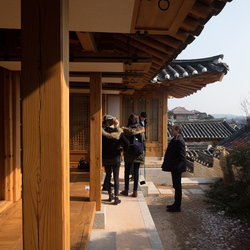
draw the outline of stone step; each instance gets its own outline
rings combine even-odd
[[[208,184],[213,183],[218,180],[222,178],[219,177],[208,177],[200,178],[190,177],[192,178],[183,177],[182,180],[182,184]]]
[[[117,233],[115,232],[107,232],[99,231],[95,231],[91,233],[90,241],[89,243],[88,250],[116,250],[117,248]]]
[[[146,183],[142,185],[140,185],[140,187],[144,196],[147,197],[155,197],[159,196],[159,192],[157,188],[155,187],[154,183],[150,181],[146,181]]]

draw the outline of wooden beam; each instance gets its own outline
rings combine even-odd
[[[13,129],[12,108],[12,78],[11,73],[9,70],[5,70],[4,73],[4,83],[3,81],[4,87],[4,153],[5,157],[4,161],[5,175],[4,174],[5,178],[4,184],[5,188],[5,200],[12,201],[13,201],[13,135],[12,131],[13,133],[12,127]]]
[[[174,48],[177,49],[181,46],[182,42],[170,36],[164,35],[166,36],[162,35],[152,35],[148,36],[155,40],[162,43]]]
[[[93,33],[85,32],[76,32],[76,34],[82,47],[83,51],[90,52],[98,52],[96,46],[94,38]]]
[[[195,15],[204,19],[205,19],[210,15],[212,8],[211,6],[207,6],[202,3],[196,1],[191,10],[190,11],[191,14]]]
[[[90,201],[96,201],[96,210],[99,211],[101,210],[101,179],[102,157],[102,135],[101,131],[102,125],[102,84],[101,80],[102,76],[101,73],[90,73]]]
[[[151,47],[135,40],[134,39],[130,39],[130,45],[142,50],[148,53],[153,55],[154,56],[163,60],[166,61],[169,59],[169,55],[167,54],[162,53],[162,52]],[[121,34],[114,34],[113,37],[121,41],[126,42],[130,38]]]
[[[196,1],[197,0],[190,0],[188,1],[184,1],[179,9],[178,13],[177,13],[175,18],[169,29],[169,32],[175,34],[176,34],[178,30],[179,30],[188,14],[188,10],[190,10]]]
[[[65,250],[70,249],[70,218],[69,195],[69,86],[68,79],[69,65],[69,53],[68,0],[41,0],[35,1],[21,0],[22,49],[22,81],[23,147],[23,249],[60,249]]]
[[[21,197],[21,187],[22,183],[21,172],[21,153],[20,151],[21,147],[20,122],[21,124],[20,117],[20,111],[21,113],[20,104],[20,73],[18,72],[13,72],[13,90],[12,95],[13,105],[13,200],[14,202],[18,201]]]
[[[0,196],[0,200],[4,200],[5,198],[5,188],[4,184],[5,178],[4,179],[5,174],[4,161],[5,157],[4,156],[4,83],[4,73],[5,69],[4,68],[0,67],[0,189],[1,187]]]
[[[149,37],[138,37],[135,35],[130,36],[135,40],[141,43],[151,47],[160,51],[166,54],[171,55],[175,52],[175,49],[171,47],[156,40],[152,39]]]

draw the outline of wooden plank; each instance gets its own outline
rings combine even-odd
[[[93,225],[96,210],[96,206],[95,202],[71,201],[70,204],[70,241],[70,249],[88,249],[89,241]],[[19,249],[23,249],[22,238],[22,201],[20,200],[19,202],[13,203],[4,211],[0,213],[0,249],[12,249],[14,250]],[[75,195],[75,191],[73,188],[73,195]]]
[[[10,203],[8,205],[4,210],[0,212],[0,228],[3,228],[3,224],[8,224],[8,223],[11,219],[16,213],[17,212],[21,214],[22,202],[20,199],[18,202]],[[21,225],[21,221],[20,219],[20,223]]]
[[[21,159],[20,150],[21,146],[20,139],[21,139],[20,132],[20,83],[20,74],[17,72],[13,72],[13,99],[12,97],[13,103],[13,189],[14,187],[13,194],[13,202],[18,201],[21,197],[21,181],[22,183],[21,176]]]
[[[19,202],[14,203],[10,206],[3,212],[0,215],[0,248],[3,249],[23,249],[22,246],[22,202],[20,199]]]
[[[68,73],[69,51],[68,46],[69,42],[68,21],[68,0],[42,0],[36,1],[22,0],[21,4],[22,32],[22,70],[23,124],[23,238],[24,249],[70,249],[70,242],[69,169],[69,95]]]
[[[88,249],[89,242],[92,229],[95,215],[96,207],[96,203],[94,202],[87,202],[72,201],[70,202],[71,218],[71,237],[70,242],[71,240],[71,245],[70,250],[77,249]]]
[[[102,123],[102,86],[101,77],[102,77],[101,73],[90,73],[90,201],[96,201],[96,210],[99,211],[101,210],[101,178],[102,156],[102,135],[101,131]]]

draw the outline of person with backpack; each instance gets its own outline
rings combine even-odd
[[[103,123],[102,132],[102,160],[105,167],[106,175],[106,182],[107,188],[109,195],[109,201],[112,202],[113,198],[113,194],[111,190],[111,185],[110,181],[111,177],[111,171],[113,168],[114,188],[114,196],[115,194],[114,203],[116,205],[122,202],[118,197],[119,185],[119,174],[120,164],[122,160],[121,156],[122,146],[124,151],[128,149],[130,144],[126,137],[125,137],[121,128],[117,128],[119,124],[118,119],[110,115],[106,115],[104,119],[105,125]]]
[[[132,196],[137,198],[137,192],[139,177],[139,170],[140,164],[144,162],[145,156],[146,145],[145,142],[145,128],[139,124],[139,117],[137,114],[133,113],[129,116],[127,127],[122,127],[123,130],[125,135],[130,142],[130,146],[126,152],[124,152],[125,170],[125,189],[120,193],[126,196],[128,196],[129,188],[129,181],[130,169],[134,164],[134,183]]]

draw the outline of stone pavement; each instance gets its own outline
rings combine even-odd
[[[173,189],[169,185],[169,187],[157,189],[152,182],[146,180],[146,184],[139,187],[137,198],[131,196],[133,188],[133,182],[130,183],[130,195],[126,196],[120,195],[121,204],[115,205],[108,201],[108,195],[107,191],[102,191],[102,207],[101,216],[105,216],[101,220],[105,225],[98,228],[94,225],[90,239],[89,250],[98,250],[100,249],[105,250],[120,249],[135,250],[139,249],[148,250],[152,249],[163,250],[163,247],[154,223],[143,195],[148,196],[173,195]],[[205,190],[209,188],[207,183],[203,180],[188,179],[183,178],[184,183],[196,184],[203,183],[200,185],[193,185],[188,188],[183,189],[183,194],[203,194]],[[123,177],[124,169],[122,166],[120,172],[120,192],[124,189]],[[208,181],[215,181],[212,179]],[[96,225],[96,218],[95,223]]]

